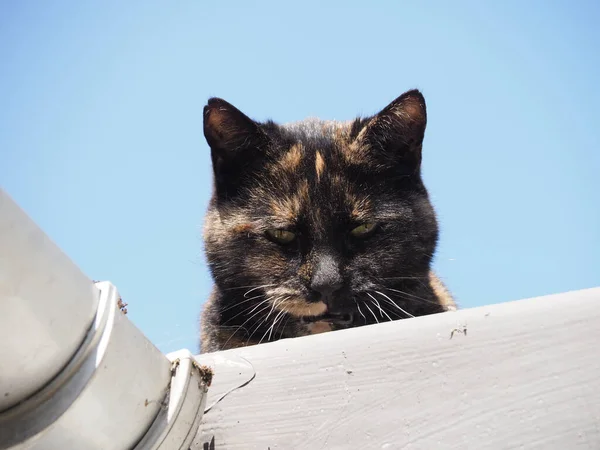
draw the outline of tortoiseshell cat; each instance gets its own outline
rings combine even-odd
[[[438,238],[437,221],[420,173],[422,144],[426,125],[426,106],[422,94],[415,89],[403,94],[376,115],[344,123],[312,119],[285,125],[255,122],[223,99],[211,98],[204,109],[204,135],[210,147],[214,174],[214,190],[205,222],[205,249],[214,284],[213,291],[203,310],[201,328],[201,352],[208,352],[391,320],[442,312],[455,307],[451,295],[430,269]]]

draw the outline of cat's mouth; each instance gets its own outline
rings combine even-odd
[[[327,312],[321,315],[305,316],[300,317],[301,323],[307,324],[322,321],[337,325],[346,326],[353,324],[353,313],[331,313]]]

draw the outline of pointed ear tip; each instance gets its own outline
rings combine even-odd
[[[212,97],[208,99],[207,104],[203,107],[204,118],[205,122],[209,117],[211,121],[215,121],[220,122],[224,116],[238,110],[235,107],[226,101],[221,98],[217,97]]]
[[[206,107],[209,107],[222,106],[227,104],[227,102],[221,98],[217,97],[210,97],[207,102]]]
[[[411,98],[416,99],[422,103],[426,103],[425,102],[424,96],[420,90],[415,88],[407,91],[401,97],[406,98],[404,99]]]
[[[203,109],[203,116],[205,127],[209,125],[214,125],[219,122],[218,115],[219,117],[218,111],[223,108],[222,99],[214,97],[209,99],[207,103]]]

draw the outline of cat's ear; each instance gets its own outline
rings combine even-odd
[[[377,114],[370,118],[358,136],[358,139],[362,145],[366,145],[368,153],[379,163],[389,167],[400,164],[404,169],[412,173],[418,172],[420,168],[422,145],[427,121],[425,100],[422,94],[417,90],[411,90],[406,92],[392,102]]]
[[[267,137],[258,124],[229,103],[219,98],[210,98],[204,109],[204,135],[210,147],[214,171],[217,178],[225,178],[228,174],[233,175],[245,166],[251,164],[264,149],[267,143]]]

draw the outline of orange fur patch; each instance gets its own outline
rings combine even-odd
[[[303,205],[306,205],[309,200],[309,186],[307,180],[303,180],[297,190],[293,195],[276,198],[270,201],[270,207],[273,215],[287,221],[292,222],[300,215],[300,211]]]
[[[320,152],[318,150],[316,153],[315,166],[317,178],[317,181],[320,181],[320,179],[324,171],[325,167],[325,162]]]
[[[310,303],[303,299],[298,297],[294,297],[275,302],[275,309],[285,312],[297,317],[306,316],[317,316],[326,312],[327,308],[326,304],[322,302]]]
[[[303,147],[301,143],[296,143],[289,149],[279,161],[280,167],[287,171],[293,172],[298,169],[302,161],[303,153]]]
[[[270,205],[272,213],[276,216],[288,221],[292,221],[299,215],[300,209],[300,204],[298,198],[294,197],[291,198],[287,197],[276,199],[271,201]]]
[[[362,221],[367,220],[371,205],[369,200],[366,198],[359,199],[350,195],[348,199],[352,207],[351,214],[354,219],[358,221]]]
[[[305,262],[305,263],[301,265],[298,271],[298,275],[304,279],[304,280],[309,281],[311,280],[313,268],[311,263],[309,262]]]
[[[318,334],[326,332],[332,331],[332,327],[331,323],[324,321],[317,321],[313,323],[307,325],[310,334]]]
[[[455,301],[450,293],[441,280],[437,276],[433,271],[430,271],[429,276],[429,281],[432,288],[438,299],[438,302],[448,311],[455,311],[457,308]]]
[[[243,233],[241,234],[247,233],[253,230],[253,225],[249,223],[245,223],[234,226],[232,230],[236,233]]]
[[[356,139],[348,145],[344,147],[342,153],[347,163],[351,165],[362,165],[369,164],[370,160],[370,147],[364,141],[369,125],[373,124],[376,119],[373,119],[373,121],[362,129]]]

